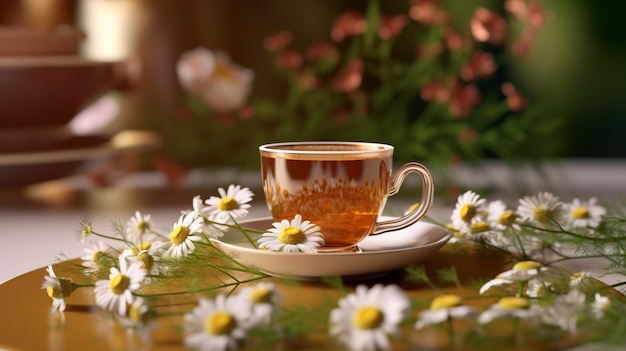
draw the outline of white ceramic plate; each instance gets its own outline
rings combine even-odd
[[[319,253],[315,254],[303,253],[289,253],[275,252],[255,249],[245,238],[241,232],[234,230],[227,232],[222,238],[213,240],[217,247],[247,266],[254,267],[270,275],[280,277],[287,277],[305,280],[313,280],[329,276],[340,276],[358,278],[364,278],[384,274],[402,268],[411,263],[419,263],[437,252],[450,238],[451,234],[443,228],[426,222],[420,222],[401,230],[368,237],[359,244],[362,252]],[[272,227],[272,219],[264,218],[239,223],[244,227],[254,229],[265,230]]]

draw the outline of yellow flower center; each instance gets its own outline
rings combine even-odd
[[[230,333],[236,326],[236,321],[230,313],[226,312],[217,312],[205,320],[205,329],[209,334],[214,335],[226,335]]]
[[[142,221],[138,221],[136,224],[136,228],[140,233],[144,233],[151,228],[149,222]]]
[[[270,303],[271,301],[271,293],[270,289],[265,288],[261,287],[254,288],[251,294],[251,301],[256,304],[257,303]]]
[[[575,219],[580,219],[589,218],[589,212],[587,208],[583,207],[575,207],[571,212],[571,217]]]
[[[544,207],[542,206],[537,206],[533,211],[533,219],[539,222],[546,223],[544,222],[549,222],[550,218],[550,211]]]
[[[489,224],[485,222],[477,222],[479,223],[472,224],[470,229],[472,234],[476,234],[484,232],[489,231],[491,228]]]
[[[90,235],[93,231],[92,226],[90,223],[88,223],[83,226],[81,234],[85,237]]]
[[[409,213],[410,212],[412,212],[416,210],[420,205],[420,203],[418,202],[414,203],[408,208]]]
[[[48,286],[47,288],[46,286],[46,291],[49,297],[51,298],[60,299],[64,297],[60,288],[55,286]]]
[[[146,269],[146,271],[150,272],[154,264],[154,257],[148,253],[146,252],[141,252],[141,253],[137,255],[137,260],[142,262],[143,263],[142,267]]]
[[[455,232],[452,232],[452,236],[455,238],[459,239],[463,239],[467,237],[467,235],[465,233],[457,231],[453,231]]]
[[[127,275],[119,274],[112,279],[111,279],[109,287],[110,287],[110,289],[114,294],[119,295],[123,293],[130,285],[130,279]]]
[[[498,306],[503,309],[512,310],[514,310],[525,309],[529,307],[530,303],[528,299],[520,297],[502,297],[498,302]]]
[[[448,309],[457,306],[461,304],[461,298],[456,295],[446,294],[448,295],[442,295],[437,297],[431,302],[430,309],[433,310]]]
[[[499,223],[506,226],[510,226],[513,225],[517,217],[514,211],[509,210],[507,211],[506,211],[501,215],[499,219]]]
[[[293,245],[304,242],[306,239],[306,235],[297,227],[291,226],[283,228],[280,232],[278,236],[278,240],[283,243]]]
[[[219,202],[217,206],[220,211],[230,211],[238,208],[239,207],[239,203],[233,198],[229,196],[222,198]]]
[[[468,222],[473,218],[476,213],[476,207],[472,204],[464,204],[461,208],[459,213],[462,220]]]
[[[132,250],[135,255],[139,254],[141,251],[145,251],[150,249],[152,243],[147,241],[146,242],[142,242],[138,245],[133,247]]]
[[[101,251],[97,251],[95,252],[94,252],[92,257],[93,257],[94,264],[95,263],[101,266],[105,266],[106,264],[107,254]]]
[[[186,240],[190,233],[190,229],[189,228],[185,226],[179,225],[171,232],[170,237],[171,242],[175,245],[180,245]]]
[[[384,320],[384,315],[378,308],[369,306],[360,309],[354,314],[353,319],[353,324],[360,329],[372,329],[376,328],[380,326]]]
[[[541,264],[537,262],[533,261],[520,261],[515,264],[512,269],[515,270],[520,270],[525,271],[533,269],[537,269],[541,267]]]
[[[570,278],[570,280],[574,281],[575,280],[580,280],[586,277],[586,273],[584,272],[574,272]]]
[[[221,77],[223,79],[233,81],[238,81],[237,76],[234,71],[233,68],[221,61],[218,61],[215,67],[214,75]]]
[[[144,314],[142,310],[142,305],[134,305],[134,304],[130,306],[128,313],[128,317],[133,321],[137,322],[144,321]]]

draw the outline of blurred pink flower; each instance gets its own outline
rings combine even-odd
[[[294,50],[286,50],[281,52],[276,59],[276,65],[283,69],[293,70],[297,69],[301,67],[303,63],[303,59],[301,54]]]
[[[368,24],[363,14],[357,11],[348,11],[338,16],[333,23],[331,31],[331,38],[338,43],[348,37],[362,34],[366,32],[368,27]]]
[[[421,98],[425,101],[433,101],[442,103],[450,101],[450,92],[446,84],[438,80],[432,80],[423,86],[420,92]]]
[[[264,44],[265,49],[269,52],[276,52],[280,51],[284,49],[291,43],[292,39],[292,32],[284,30],[282,31],[276,32],[270,35],[265,39]]]
[[[523,96],[519,92],[513,84],[509,82],[505,82],[507,83],[502,84],[501,91],[505,95],[507,104],[512,111],[519,111],[525,108],[528,103],[527,99]]]
[[[545,21],[545,14],[542,5],[539,1],[529,1],[529,2],[522,0],[506,0],[504,6],[505,10],[510,13],[518,19],[524,21],[528,23],[533,27],[537,28],[542,26]]]
[[[480,42],[488,42],[494,45],[499,45],[503,44],[507,36],[507,22],[501,15],[485,8],[479,7],[475,12],[470,24],[472,34],[475,39]]]
[[[450,111],[453,116],[458,117],[463,117],[467,115],[475,105],[479,103],[482,97],[476,85],[472,84],[464,84],[457,81],[452,87],[450,91]]]
[[[495,60],[492,53],[487,52],[478,50],[472,53],[469,59],[461,69],[460,76],[466,81],[473,81],[482,78],[491,76],[495,71],[497,67]]]
[[[410,18],[422,24],[426,25],[439,24],[443,24],[447,22],[449,18],[448,13],[437,6],[437,0],[411,0],[410,5],[409,14]]]
[[[380,20],[380,24],[378,29],[378,33],[379,37],[383,40],[389,40],[393,39],[402,33],[405,26],[409,23],[407,15],[396,15],[394,16],[382,16]]]
[[[305,54],[307,60],[314,62],[326,60],[336,61],[340,57],[339,52],[337,48],[333,44],[326,42],[318,42],[313,44],[312,44],[306,49]]]
[[[527,54],[531,49],[535,41],[536,35],[536,31],[528,29],[526,29],[518,38],[510,43],[510,50],[514,55],[519,56],[523,56]]]
[[[177,63],[176,68],[179,81],[184,89],[201,99],[211,108],[218,112],[229,112],[242,107],[248,98],[254,78],[254,71],[233,64],[225,53],[212,51],[202,47],[191,50],[183,53]]]
[[[345,92],[350,92],[355,90],[361,85],[363,73],[363,61],[359,58],[353,58],[348,64],[335,78],[333,81],[333,88],[338,91]]]
[[[447,48],[451,51],[457,51],[462,49],[467,44],[458,32],[449,26],[444,29],[444,37]]]

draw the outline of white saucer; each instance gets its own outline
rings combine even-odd
[[[311,254],[305,253],[290,253],[276,252],[256,249],[247,241],[242,233],[236,230],[230,230],[220,239],[212,239],[216,246],[246,266],[257,268],[267,274],[278,277],[286,277],[304,280],[313,280],[328,276],[359,277],[376,276],[402,268],[409,264],[421,262],[436,252],[450,239],[451,235],[448,231],[439,226],[424,222],[419,222],[404,229],[368,237],[359,244],[360,252],[340,252]],[[272,227],[272,218],[267,218],[239,222],[242,227],[261,230],[266,230]]]

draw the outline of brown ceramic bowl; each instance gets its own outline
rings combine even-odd
[[[76,56],[40,56],[38,57],[0,57],[0,116],[0,130],[21,128],[22,129],[56,127],[64,125],[70,121],[78,112],[96,99],[112,89],[119,83],[116,66],[121,63],[109,62],[100,62],[89,60]]]
[[[61,25],[57,27],[48,29],[33,28],[14,26],[0,26],[0,56],[70,56],[78,54],[80,43],[85,39],[85,35],[80,29],[67,25]]]

